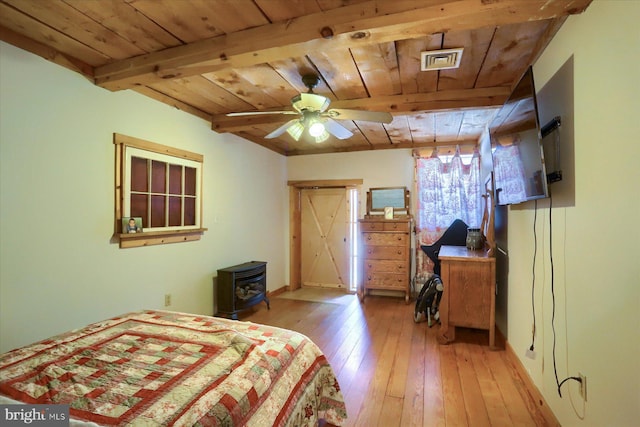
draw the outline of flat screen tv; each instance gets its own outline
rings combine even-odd
[[[545,169],[544,157],[532,68],[528,68],[516,86],[491,123],[489,128],[495,184],[496,203],[500,205],[515,204],[537,199],[548,197],[547,175]]]

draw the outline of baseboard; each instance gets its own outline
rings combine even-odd
[[[538,410],[544,419],[544,425],[561,427],[561,425],[531,378],[528,372],[516,354],[514,350],[498,328],[496,328],[496,341],[501,340],[499,341],[504,342],[505,354],[507,361],[517,372],[519,376],[523,381],[521,392],[528,394],[531,402],[535,402],[537,412]]]
[[[284,286],[282,287],[277,289],[273,291],[267,291],[267,293],[268,297],[276,296],[285,292],[289,290],[289,288],[288,286]]]

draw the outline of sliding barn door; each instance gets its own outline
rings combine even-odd
[[[301,279],[303,286],[327,287],[348,289],[349,271],[349,213],[347,197],[347,190],[343,188],[320,188],[316,189],[303,189],[301,193]]]

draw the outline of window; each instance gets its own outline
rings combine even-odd
[[[133,217],[142,217],[143,230],[175,230],[191,228],[199,228],[199,201],[198,194],[201,170],[200,163],[129,147],[126,151],[125,164],[125,170],[130,170],[130,178],[124,182],[123,215]]]
[[[449,162],[443,161],[441,156],[434,154],[427,157],[416,156],[415,163],[417,204],[416,227],[416,264],[418,274],[434,267],[430,261],[419,248],[420,245],[429,245],[436,241],[456,219],[461,219],[470,227],[480,227],[483,213],[482,209],[484,205],[482,199],[483,191],[480,180],[480,160],[477,152],[467,156],[468,162],[463,161],[463,156],[457,148],[455,153],[449,157]]]
[[[120,247],[127,247],[197,240],[204,230],[201,224],[202,206],[201,201],[203,156],[193,153],[114,133],[114,144],[116,144],[116,170],[118,175],[116,179],[116,233],[120,235]],[[118,226],[123,218],[142,218],[142,233],[131,235],[122,233]]]

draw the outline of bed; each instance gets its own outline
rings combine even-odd
[[[109,319],[0,355],[0,403],[53,404],[69,405],[71,418],[76,425],[93,425],[258,426],[316,426],[320,420],[338,426],[346,422],[345,404],[334,372],[320,349],[305,336],[293,331],[247,322],[168,311],[145,310]]]

